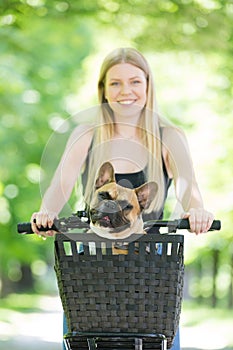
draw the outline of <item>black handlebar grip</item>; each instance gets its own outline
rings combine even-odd
[[[19,223],[17,226],[17,232],[21,234],[33,234],[34,232],[32,230],[31,223],[29,222],[25,223]],[[39,229],[39,231],[45,232],[51,230],[58,231],[58,230],[54,224],[53,224],[51,228],[47,227],[49,226],[45,227],[41,226]]]
[[[176,228],[181,229],[190,229],[189,220],[190,219],[182,219],[178,220],[178,227]],[[209,230],[209,231],[216,230],[220,230],[221,228],[221,221],[219,220],[214,220]]]
[[[31,224],[32,223],[28,222],[26,223],[21,223],[17,224],[17,232],[22,234],[23,233],[31,234],[35,232],[32,231]]]

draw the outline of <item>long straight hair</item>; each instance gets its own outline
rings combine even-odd
[[[157,182],[159,189],[158,193],[147,212],[159,210],[163,206],[164,198],[164,190],[165,188],[164,181],[161,140],[160,129],[160,120],[157,109],[153,77],[149,66],[143,55],[134,48],[119,48],[110,53],[104,60],[100,70],[98,85],[98,95],[100,106],[98,116],[98,120],[94,134],[91,148],[89,156],[89,166],[87,182],[84,194],[85,201],[89,204],[93,191],[93,186],[98,169],[103,162],[107,161],[106,144],[111,140],[114,135],[115,131],[114,115],[105,97],[105,85],[106,75],[109,69],[114,66],[121,63],[127,63],[135,66],[143,71],[147,80],[147,100],[140,117],[138,127],[140,139],[148,152],[148,161],[146,175],[148,181],[153,181]]]

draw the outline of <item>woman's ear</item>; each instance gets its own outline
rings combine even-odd
[[[103,94],[106,101],[108,101],[108,99],[105,89],[105,88],[104,86]]]

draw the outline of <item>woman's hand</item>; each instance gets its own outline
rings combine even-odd
[[[207,232],[210,228],[213,222],[214,218],[213,214],[209,212],[202,208],[194,209],[196,208],[192,208],[187,212],[185,212],[182,216],[182,218],[187,218],[189,219],[190,227],[190,232],[192,232],[196,234],[196,235]]]
[[[37,234],[38,235],[45,237],[49,237],[54,236],[55,233],[56,235],[56,231],[52,230],[44,231],[40,231],[41,226],[42,227],[46,228],[45,227],[51,228],[54,222],[54,219],[57,218],[57,214],[53,212],[51,212],[40,211],[32,214],[31,219],[31,225],[33,232]]]

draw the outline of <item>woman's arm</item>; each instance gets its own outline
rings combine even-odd
[[[208,231],[214,218],[212,214],[205,210],[202,198],[196,179],[192,161],[187,141],[183,132],[177,128],[165,127],[163,133],[163,155],[169,176],[173,178],[175,187],[176,195],[178,202],[181,203],[182,207],[185,212],[183,215],[184,218],[189,218],[191,231],[197,234]]]
[[[93,135],[93,127],[85,125],[82,125],[77,127],[71,135],[68,141],[64,152],[50,185],[44,195],[39,212],[33,213],[31,219],[32,228],[35,233],[39,233],[39,228],[42,226],[46,227],[47,226],[51,227],[55,217],[57,217],[59,213],[69,199],[74,186],[81,171],[83,165],[86,159]],[[51,231],[47,235],[53,234]],[[36,219],[36,225],[34,222]]]

